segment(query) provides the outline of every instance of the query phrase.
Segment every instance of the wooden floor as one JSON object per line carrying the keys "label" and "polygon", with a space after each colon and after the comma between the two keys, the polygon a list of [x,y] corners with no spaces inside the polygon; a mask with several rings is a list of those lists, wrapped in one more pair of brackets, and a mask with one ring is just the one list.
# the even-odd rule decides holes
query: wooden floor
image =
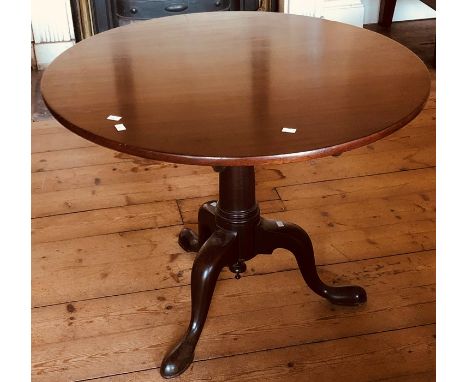
{"label": "wooden floor", "polygon": [[[258,257],[248,263],[248,272],[238,282],[228,270],[221,273],[208,319],[198,347],[194,364],[178,381],[435,381],[435,71],[431,70],[433,84],[430,99],[420,116],[404,128],[383,140],[339,156],[294,164],[257,167],[257,198],[264,216],[298,223],[312,236],[321,277],[332,284],[358,283],[368,291],[368,304],[360,307],[334,307],[311,292],[304,283],[291,254],[280,249],[270,256]],[[148,161],[99,147],[72,134],[50,118],[32,124],[32,372],[34,381],[160,381],[159,364],[165,352],[184,332],[190,316],[190,272],[193,254],[183,252],[177,245],[177,234],[183,225],[195,227],[197,207],[205,200],[216,198],[218,176],[208,167],[187,166]]]}

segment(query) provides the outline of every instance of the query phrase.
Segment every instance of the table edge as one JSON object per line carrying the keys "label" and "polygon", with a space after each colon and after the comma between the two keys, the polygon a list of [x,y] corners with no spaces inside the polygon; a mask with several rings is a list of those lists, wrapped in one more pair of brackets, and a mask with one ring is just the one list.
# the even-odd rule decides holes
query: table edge
{"label": "table edge", "polygon": [[422,103],[411,113],[401,120],[379,131],[372,134],[339,144],[327,147],[300,152],[284,154],[276,154],[259,156],[237,157],[220,157],[198,156],[160,152],[124,144],[91,133],[71,123],[60,116],[48,105],[46,100],[44,99],[46,105],[56,120],[66,128],[81,137],[99,145],[116,151],[148,159],[173,163],[193,165],[226,166],[249,166],[267,164],[279,164],[296,162],[314,159],[332,155],[336,155],[361,147],[379,140],[391,134],[406,125],[419,115],[427,101],[430,93],[430,85],[427,94]]}

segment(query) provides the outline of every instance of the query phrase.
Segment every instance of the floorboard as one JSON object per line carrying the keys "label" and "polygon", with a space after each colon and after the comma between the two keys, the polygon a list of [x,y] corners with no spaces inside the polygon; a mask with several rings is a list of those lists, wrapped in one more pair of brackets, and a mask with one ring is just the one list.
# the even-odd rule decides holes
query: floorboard
{"label": "floorboard", "polygon": [[[348,308],[331,305],[308,289],[297,270],[286,271],[243,278],[241,282],[231,278],[219,281],[206,325],[197,350],[196,359],[216,358],[277,348],[435,323],[435,256],[432,250],[417,253],[331,265],[319,268],[322,276],[330,284],[358,283],[366,288],[370,299],[365,306]],[[148,291],[38,308],[33,311],[33,369],[36,381],[48,381],[87,378],[139,370],[153,366],[164,354],[170,344],[184,332],[190,309],[190,286],[178,286],[158,291]]]}
{"label": "floorboard", "polygon": [[[427,382],[436,381],[432,368],[435,361],[435,325],[419,327],[328,341],[224,358],[196,362],[179,380],[184,382],[219,381],[297,381],[304,382],[317,381],[378,382]],[[143,382],[164,381],[156,368],[117,376],[95,379],[96,382]]]}

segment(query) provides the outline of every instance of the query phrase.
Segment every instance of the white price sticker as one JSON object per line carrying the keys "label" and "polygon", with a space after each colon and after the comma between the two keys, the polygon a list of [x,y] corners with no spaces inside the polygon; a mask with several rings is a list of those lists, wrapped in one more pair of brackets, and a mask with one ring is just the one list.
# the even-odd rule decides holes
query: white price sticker
{"label": "white price sticker", "polygon": [[120,121],[120,119],[123,119],[121,118],[123,117],[114,115],[110,115],[106,118],[109,120],[116,121]]}
{"label": "white price sticker", "polygon": [[294,134],[296,131],[296,129],[294,128],[283,127],[282,130],[282,132],[287,133]]}

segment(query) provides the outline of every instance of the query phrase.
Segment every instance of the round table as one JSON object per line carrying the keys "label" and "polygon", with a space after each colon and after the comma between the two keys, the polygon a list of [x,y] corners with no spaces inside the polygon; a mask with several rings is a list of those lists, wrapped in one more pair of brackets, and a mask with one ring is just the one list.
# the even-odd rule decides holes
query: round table
{"label": "round table", "polygon": [[81,136],[105,147],[146,158],[179,163],[213,166],[219,174],[219,201],[208,201],[199,208],[197,233],[184,228],[179,235],[179,243],[186,251],[198,251],[191,273],[192,313],[187,333],[162,361],[161,375],[168,378],[182,374],[193,361],[195,348],[204,325],[218,275],[223,267],[228,267],[239,277],[245,269],[245,262],[260,254],[270,254],[277,248],[285,248],[293,253],[307,285],[315,292],[335,304],[352,305],[364,303],[367,298],[363,288],[356,286],[331,287],[323,283],[317,274],[311,240],[303,229],[294,224],[262,218],[255,198],[255,176],[254,165],[297,161],[337,154],[375,141],[404,126],[420,112],[429,95],[430,79],[426,67],[412,52],[394,41],[373,32],[343,24],[309,17],[259,12],[217,12],[167,17],[114,29],[82,41],[56,59],[44,73],[41,86],[43,97],[51,112],[61,124]]}

